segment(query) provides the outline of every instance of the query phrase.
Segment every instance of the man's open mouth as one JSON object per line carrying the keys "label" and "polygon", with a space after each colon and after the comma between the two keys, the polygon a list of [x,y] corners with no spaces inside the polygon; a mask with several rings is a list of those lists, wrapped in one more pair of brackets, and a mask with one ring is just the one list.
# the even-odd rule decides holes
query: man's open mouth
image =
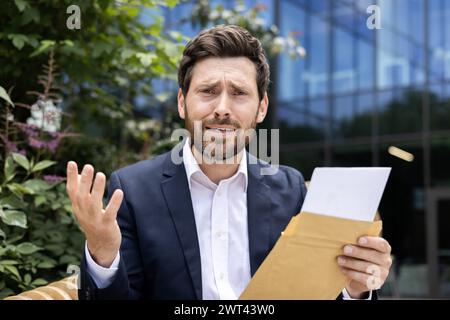
{"label": "man's open mouth", "polygon": [[235,131],[237,129],[229,127],[211,126],[206,126],[205,128],[212,131],[222,133],[231,133]]}

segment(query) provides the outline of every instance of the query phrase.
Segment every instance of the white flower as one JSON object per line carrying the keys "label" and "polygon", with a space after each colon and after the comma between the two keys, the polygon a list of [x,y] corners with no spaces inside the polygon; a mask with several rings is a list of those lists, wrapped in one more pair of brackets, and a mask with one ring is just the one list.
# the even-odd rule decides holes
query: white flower
{"label": "white flower", "polygon": [[218,11],[214,10],[216,11],[212,11],[209,15],[209,19],[212,20],[217,20],[215,19],[219,18],[219,14]]}
{"label": "white flower", "polygon": [[285,39],[281,37],[275,37],[273,41],[274,41],[274,45],[277,46],[283,47],[285,43]]}
{"label": "white flower", "polygon": [[232,13],[230,10],[224,10],[222,13],[222,17],[223,19],[227,19],[231,17],[232,17],[233,14]]}
{"label": "white flower", "polygon": [[296,49],[297,54],[301,57],[305,57],[306,55],[306,51],[304,47],[300,46],[299,45]]}
{"label": "white flower", "polygon": [[241,4],[240,4],[236,6],[235,9],[237,12],[245,12],[246,10],[246,9],[245,5]]}
{"label": "white flower", "polygon": [[51,132],[56,132],[60,130],[61,122],[61,110],[54,105],[53,100],[40,100],[33,104],[31,108],[31,116],[27,120],[27,124],[36,126],[44,131]]}
{"label": "white flower", "polygon": [[229,18],[228,23],[230,24],[234,24],[234,25],[238,24],[239,18],[238,16],[233,16]]}
{"label": "white flower", "polygon": [[131,120],[127,120],[129,121],[126,121],[125,125],[128,130],[134,130],[136,128],[136,124],[135,121]]}
{"label": "white flower", "polygon": [[266,21],[264,19],[260,18],[256,18],[254,21],[254,24],[257,26],[261,26],[261,27],[265,25]]}
{"label": "white flower", "polygon": [[281,37],[275,37],[273,40],[273,44],[272,48],[274,52],[280,52],[284,49],[285,45],[285,39]]}
{"label": "white flower", "polygon": [[288,37],[287,42],[288,47],[292,47],[291,48],[296,46],[296,43],[294,39],[293,38],[289,38]]}

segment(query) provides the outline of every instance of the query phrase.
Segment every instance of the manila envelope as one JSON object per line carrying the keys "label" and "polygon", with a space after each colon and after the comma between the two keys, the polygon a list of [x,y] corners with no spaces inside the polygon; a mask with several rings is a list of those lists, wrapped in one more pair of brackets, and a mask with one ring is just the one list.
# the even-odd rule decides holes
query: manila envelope
{"label": "manila envelope", "polygon": [[278,299],[335,299],[350,281],[340,270],[337,261],[337,257],[343,254],[343,246],[347,244],[357,244],[357,239],[361,236],[367,235],[372,236],[379,236],[382,228],[382,221],[361,221],[322,215],[306,212],[302,212],[292,218],[285,230],[269,254],[263,262],[240,297],[241,300]]}

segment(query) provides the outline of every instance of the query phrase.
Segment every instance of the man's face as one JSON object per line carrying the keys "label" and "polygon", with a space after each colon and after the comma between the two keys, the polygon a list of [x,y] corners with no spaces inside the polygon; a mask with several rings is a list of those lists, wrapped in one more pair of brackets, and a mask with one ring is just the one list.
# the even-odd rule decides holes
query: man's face
{"label": "man's face", "polygon": [[[256,80],[256,69],[252,61],[245,57],[230,57],[224,58],[208,57],[196,63],[192,71],[192,76],[189,90],[184,98],[180,89],[178,95],[178,109],[180,117],[185,120],[185,125],[191,136],[191,143],[195,145],[197,150],[202,153],[206,149],[213,150],[217,147],[223,151],[223,159],[236,155],[244,146],[238,147],[237,141],[242,138],[246,129],[254,129],[257,123],[262,122],[267,112],[268,102],[267,93],[260,102]],[[198,130],[202,130],[203,135],[201,144],[194,143],[194,129],[197,125]],[[214,151],[210,156],[215,156]]]}

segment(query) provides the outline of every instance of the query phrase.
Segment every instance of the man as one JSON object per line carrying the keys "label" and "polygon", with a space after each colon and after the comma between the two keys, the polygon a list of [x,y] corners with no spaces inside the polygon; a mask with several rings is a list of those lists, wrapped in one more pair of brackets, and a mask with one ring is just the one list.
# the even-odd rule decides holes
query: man
{"label": "man", "polygon": [[[94,167],[86,164],[79,176],[76,163],[69,161],[67,171],[67,190],[76,216],[87,240],[81,271],[80,299],[235,299],[239,297],[291,218],[300,211],[306,192],[303,176],[295,169],[281,166],[274,175],[261,175],[261,169],[270,165],[254,159],[237,141],[242,141],[242,131],[255,128],[265,118],[268,107],[267,89],[269,81],[269,68],[260,42],[244,29],[236,26],[219,26],[202,32],[187,44],[179,68],[178,112],[190,134],[190,139],[182,146],[182,163],[175,163],[171,152],[121,169],[111,175],[109,187],[110,201],[104,210],[102,202],[106,178],[101,172],[94,175]],[[390,266],[390,247],[386,240],[376,237],[363,237],[359,246],[346,246],[338,262],[351,281],[340,296],[345,299],[376,298],[367,286],[370,275],[366,270],[374,265],[380,270],[380,285],[386,280]],[[201,140],[195,139],[194,130],[202,128]]]}

